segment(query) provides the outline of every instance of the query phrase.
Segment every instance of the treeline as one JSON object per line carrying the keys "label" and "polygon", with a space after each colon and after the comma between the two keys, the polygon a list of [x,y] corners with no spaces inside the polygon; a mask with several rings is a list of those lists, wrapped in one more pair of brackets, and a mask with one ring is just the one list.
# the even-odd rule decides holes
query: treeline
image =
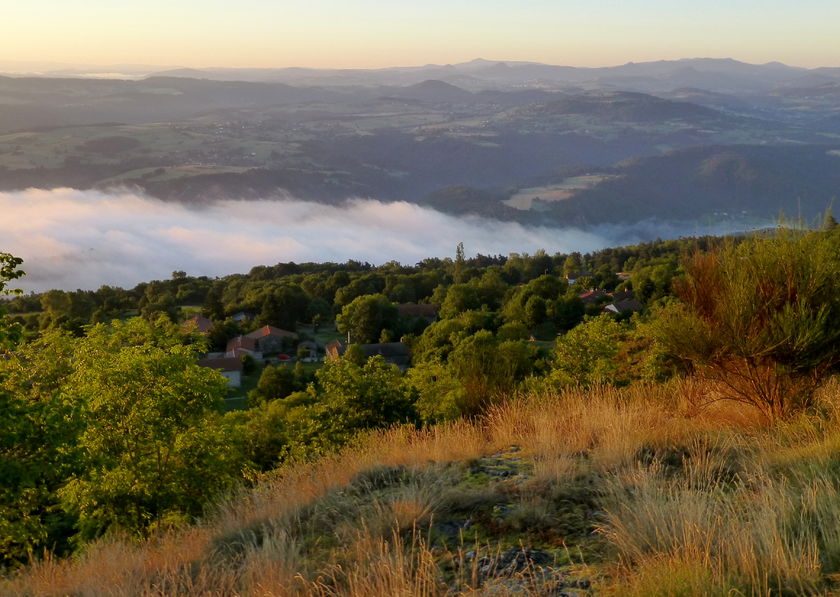
{"label": "treeline", "polygon": [[[214,321],[221,323],[237,312],[248,311],[256,314],[256,324],[269,324],[291,330],[299,323],[331,322],[345,306],[362,295],[381,294],[394,304],[416,302],[438,304],[448,314],[487,306],[489,311],[498,311],[519,287],[547,274],[556,278],[576,277],[575,291],[594,287],[610,291],[622,285],[617,276],[619,272],[632,273],[631,284],[637,297],[643,304],[667,294],[669,281],[677,270],[680,255],[694,250],[704,250],[720,241],[712,236],[692,239],[661,241],[605,250],[583,255],[578,253],[549,255],[541,251],[533,255],[483,256],[457,259],[427,259],[412,266],[391,262],[379,266],[353,261],[342,263],[284,263],[253,268],[249,273],[216,279],[189,276],[183,272],[173,272],[171,279],[142,283],[131,289],[104,286],[94,291],[52,291],[13,297],[5,303],[9,314],[31,334],[41,330],[63,329],[80,336],[87,325],[138,315],[152,321],[162,313],[175,322],[181,319],[181,308],[197,306]],[[560,328],[568,326],[560,318]]]}

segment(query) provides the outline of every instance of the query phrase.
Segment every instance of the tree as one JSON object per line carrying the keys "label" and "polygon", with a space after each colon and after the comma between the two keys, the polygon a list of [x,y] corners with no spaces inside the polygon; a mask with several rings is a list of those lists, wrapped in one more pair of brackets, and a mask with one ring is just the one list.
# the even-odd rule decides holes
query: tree
{"label": "tree", "polygon": [[422,420],[427,423],[432,423],[455,419],[461,416],[466,410],[465,392],[461,382],[454,376],[452,370],[438,360],[419,364],[408,370],[407,381],[417,394],[416,409]]}
{"label": "tree", "polygon": [[[20,347],[15,346],[21,334],[0,312],[0,349],[9,351],[0,360],[0,484],[0,567],[25,561],[41,550],[49,548],[56,554],[66,554],[74,520],[58,507],[56,492],[76,465],[74,446],[78,427],[78,417],[60,398],[61,380],[66,376],[73,352],[73,340],[62,332],[51,332],[47,337]],[[24,275],[18,268],[23,261],[4,253],[0,258],[0,294],[9,294],[7,283]]]}
{"label": "tree", "polygon": [[563,275],[567,278],[577,277],[581,272],[582,266],[580,253],[572,253],[565,259],[563,266]]}
{"label": "tree", "polygon": [[463,283],[465,271],[466,266],[465,251],[463,242],[459,242],[456,248],[456,254],[453,266],[453,279],[456,284]]}
{"label": "tree", "polygon": [[[12,290],[8,289],[9,282],[21,278],[25,273],[18,268],[24,261],[7,253],[0,253],[0,296],[6,296],[12,294],[20,294],[20,290]],[[0,352],[13,346],[20,337],[21,331],[20,326],[9,321],[5,313],[5,309],[1,300],[0,302]]]}
{"label": "tree", "polygon": [[459,381],[463,389],[463,397],[461,406],[463,414],[478,414],[483,408],[501,395],[511,391],[532,369],[533,352],[525,342],[507,340],[499,342],[489,330],[480,330],[474,334],[463,338],[454,348],[448,360],[452,373]]}
{"label": "tree", "polygon": [[[57,381],[66,370],[72,351],[70,338],[57,332],[57,350],[51,350],[50,343],[31,343],[22,348],[15,348],[20,336],[19,328],[6,319],[0,301],[0,351],[7,351],[0,359],[0,481],[0,568],[25,561],[39,551],[48,547],[58,554],[65,553],[68,547],[66,539],[74,522],[56,507],[56,491],[73,465],[74,415],[59,401]],[[24,275],[18,266],[22,263],[20,259],[7,254],[0,254],[0,294],[12,294],[6,284]],[[45,367],[34,369],[20,364],[22,359]]]}
{"label": "tree", "polygon": [[616,359],[626,332],[625,328],[609,315],[605,314],[587,320],[557,339],[555,347],[554,367],[551,375],[552,381],[560,385],[576,385],[587,386],[600,383],[614,383],[616,379],[617,363]]}
{"label": "tree", "polygon": [[347,429],[362,429],[387,426],[397,423],[410,421],[414,415],[413,401],[403,381],[401,373],[397,367],[389,364],[380,355],[369,358],[360,368],[357,364],[343,359],[329,363],[316,374],[317,380],[324,403],[335,415],[342,419]]}
{"label": "tree", "polygon": [[227,389],[225,380],[216,372],[196,365],[196,347],[177,344],[163,346],[145,342],[104,351],[99,347],[110,344],[112,330],[97,325],[78,348],[86,363],[71,374],[65,392],[68,400],[82,410],[85,424],[78,441],[84,463],[83,472],[74,476],[59,493],[67,507],[78,514],[83,538],[93,538],[113,526],[141,533],[169,518],[198,515],[207,497],[227,486],[235,478],[238,464],[236,455],[218,423],[218,414]]}
{"label": "tree", "polygon": [[343,334],[349,334],[351,342],[363,344],[376,342],[384,329],[392,330],[398,325],[398,312],[396,306],[381,294],[359,296],[343,308],[336,320],[337,330]]}
{"label": "tree", "polygon": [[309,299],[305,292],[297,285],[284,285],[272,292],[264,299],[258,321],[263,325],[271,325],[290,330],[295,330],[298,322],[307,319]]}
{"label": "tree", "polygon": [[675,284],[675,292],[680,301],[663,309],[654,324],[655,336],[667,350],[698,375],[708,380],[718,395],[757,407],[769,420],[784,417],[812,406],[815,388],[840,364],[840,249],[835,234],[824,232],[780,231],[771,237],[759,237],[704,253],[697,253],[684,262],[686,276]]}
{"label": "tree", "polygon": [[582,321],[585,313],[585,306],[581,299],[574,293],[568,296],[559,298],[552,306],[552,318],[558,329],[564,331],[572,329]]}
{"label": "tree", "polygon": [[284,398],[296,391],[304,389],[298,385],[295,373],[291,368],[285,365],[271,365],[264,368],[261,374],[256,388],[249,393],[248,400],[251,406],[274,400]]}
{"label": "tree", "polygon": [[153,282],[146,285],[143,296],[139,302],[139,309],[141,316],[150,321],[156,320],[160,315],[164,315],[174,322],[178,318],[179,310],[174,295],[166,284],[162,282]]}
{"label": "tree", "polygon": [[397,367],[386,363],[381,356],[370,357],[361,365],[345,357],[329,361],[316,374],[316,383],[309,386],[306,392],[296,393],[279,402],[286,413],[283,420],[289,442],[289,452],[292,456],[309,458],[334,449],[347,443],[361,431],[415,421],[414,395]]}

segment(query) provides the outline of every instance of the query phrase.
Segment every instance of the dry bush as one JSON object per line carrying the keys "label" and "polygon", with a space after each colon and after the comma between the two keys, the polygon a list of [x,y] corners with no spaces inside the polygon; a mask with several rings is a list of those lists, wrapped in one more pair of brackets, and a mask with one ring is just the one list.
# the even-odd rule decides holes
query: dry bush
{"label": "dry bush", "polygon": [[758,407],[769,421],[794,415],[812,407],[816,388],[840,363],[840,255],[837,234],[824,232],[781,231],[772,236],[753,238],[704,253],[697,253],[684,261],[686,277],[675,282],[674,291],[681,302],[662,309],[650,328],[670,355],[680,359],[699,376],[709,380],[719,396]]}

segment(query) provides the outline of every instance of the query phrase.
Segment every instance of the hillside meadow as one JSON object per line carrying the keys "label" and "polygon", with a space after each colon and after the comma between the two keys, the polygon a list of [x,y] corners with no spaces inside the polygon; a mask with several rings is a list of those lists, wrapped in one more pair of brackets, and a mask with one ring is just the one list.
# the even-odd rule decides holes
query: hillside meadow
{"label": "hillside meadow", "polygon": [[684,380],[662,385],[639,385],[625,390],[605,387],[512,397],[480,417],[418,430],[401,427],[368,435],[336,454],[313,463],[283,466],[250,489],[226,499],[196,525],[138,542],[113,536],[90,545],[73,559],[37,561],[0,586],[4,595],[395,595],[523,594],[708,595],[830,594],[840,570],[840,459],[840,384],[831,381],[818,392],[819,413],[767,425],[760,413],[726,400],[707,405],[708,390],[700,381]]}

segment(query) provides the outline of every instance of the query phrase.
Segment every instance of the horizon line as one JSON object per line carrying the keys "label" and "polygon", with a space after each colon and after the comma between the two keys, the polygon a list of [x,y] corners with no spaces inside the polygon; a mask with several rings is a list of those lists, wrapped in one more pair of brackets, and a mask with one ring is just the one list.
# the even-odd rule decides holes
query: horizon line
{"label": "horizon line", "polygon": [[[288,70],[337,71],[383,71],[399,69],[412,69],[456,67],[481,62],[493,64],[524,65],[535,65],[560,68],[571,68],[583,70],[591,70],[615,68],[632,65],[677,62],[700,61],[733,62],[751,66],[766,66],[775,65],[804,70],[815,70],[827,68],[840,68],[840,65],[805,66],[774,60],[763,62],[750,62],[730,56],[717,57],[707,56],[695,56],[678,58],[664,58],[648,60],[630,60],[620,63],[601,64],[596,66],[561,63],[542,62],[538,60],[526,60],[486,59],[482,57],[457,62],[410,64],[395,64],[388,66],[312,66],[298,65],[276,66],[258,66],[168,65],[105,62],[99,63],[68,63],[49,60],[0,60],[0,72],[7,74],[49,74],[56,71],[81,71],[91,69],[102,70],[119,67],[135,71],[174,70],[210,70],[229,71],[244,70],[265,71]],[[5,70],[14,66],[24,70]]]}

